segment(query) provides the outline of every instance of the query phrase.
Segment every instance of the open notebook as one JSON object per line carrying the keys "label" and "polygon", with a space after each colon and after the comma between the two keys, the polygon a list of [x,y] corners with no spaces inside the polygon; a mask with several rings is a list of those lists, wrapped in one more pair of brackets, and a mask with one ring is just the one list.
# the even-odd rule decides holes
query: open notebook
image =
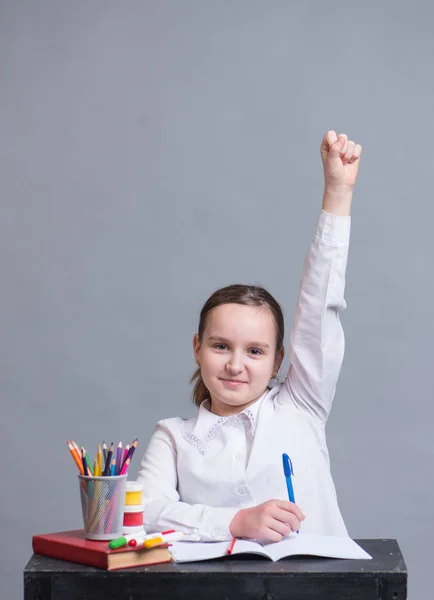
{"label": "open notebook", "polygon": [[[232,555],[239,554],[254,554],[266,557],[273,561],[277,561],[285,557],[296,555],[310,555],[324,557],[351,559],[371,559],[371,556],[349,537],[338,537],[303,534],[293,534],[276,543],[261,543],[249,540],[237,540],[232,551]],[[227,553],[229,542],[176,542],[168,548],[172,557],[176,562],[191,562],[214,559],[224,557]]]}

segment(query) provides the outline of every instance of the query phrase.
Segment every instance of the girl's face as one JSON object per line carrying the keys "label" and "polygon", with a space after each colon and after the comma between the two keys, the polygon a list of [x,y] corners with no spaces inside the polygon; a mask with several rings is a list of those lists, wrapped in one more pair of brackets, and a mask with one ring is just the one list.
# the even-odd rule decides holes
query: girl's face
{"label": "girl's face", "polygon": [[258,307],[231,303],[218,306],[208,314],[202,342],[200,342],[196,333],[193,342],[195,357],[201,368],[202,378],[211,395],[211,412],[224,416],[238,413],[258,399],[265,391],[272,375],[280,366],[284,354],[283,347],[276,357],[276,326],[271,311],[265,306]]}

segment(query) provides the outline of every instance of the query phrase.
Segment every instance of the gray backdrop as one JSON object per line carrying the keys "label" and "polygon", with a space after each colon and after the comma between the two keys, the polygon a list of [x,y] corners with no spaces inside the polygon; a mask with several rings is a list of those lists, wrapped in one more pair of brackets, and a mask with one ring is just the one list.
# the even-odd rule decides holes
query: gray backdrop
{"label": "gray backdrop", "polygon": [[285,310],[289,334],[303,261],[321,206],[322,182],[319,142],[328,127],[346,132],[365,147],[354,201],[352,238],[347,281],[347,311],[342,315],[347,339],[346,357],[328,429],[332,468],[344,517],[353,537],[397,537],[410,570],[410,599],[422,599],[431,580],[433,523],[432,436],[433,242],[431,233],[433,174],[433,10],[429,1],[367,3],[263,1],[26,1],[0,1],[0,89],[1,449],[2,598],[22,596],[22,569],[30,556],[32,534],[82,526],[76,471],[64,441],[73,438],[94,454],[97,442],[139,439],[139,449],[130,473],[134,476],[156,419],[193,414],[188,379],[195,366],[190,345],[202,303],[215,288],[233,282],[262,283],[278,298]]}

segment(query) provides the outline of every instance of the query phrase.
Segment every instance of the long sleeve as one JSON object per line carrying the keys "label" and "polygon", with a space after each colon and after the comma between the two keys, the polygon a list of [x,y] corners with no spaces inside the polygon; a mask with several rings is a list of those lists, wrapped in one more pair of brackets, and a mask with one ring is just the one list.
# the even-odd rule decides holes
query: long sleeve
{"label": "long sleeve", "polygon": [[144,511],[144,526],[147,531],[161,531],[172,528],[184,532],[188,540],[222,540],[231,539],[229,525],[239,508],[223,507],[214,507],[202,504],[189,504],[181,501],[177,489],[178,485],[177,468],[177,454],[175,442],[171,434],[162,421],[157,424],[142,461],[137,480],[144,484],[143,501],[145,506]]}
{"label": "long sleeve", "polygon": [[290,344],[290,368],[284,385],[298,408],[325,422],[329,415],[344,355],[344,335],[339,315],[346,307],[344,296],[346,267],[348,253],[350,229],[350,217],[335,216],[322,211],[319,220],[312,244],[305,260]]}

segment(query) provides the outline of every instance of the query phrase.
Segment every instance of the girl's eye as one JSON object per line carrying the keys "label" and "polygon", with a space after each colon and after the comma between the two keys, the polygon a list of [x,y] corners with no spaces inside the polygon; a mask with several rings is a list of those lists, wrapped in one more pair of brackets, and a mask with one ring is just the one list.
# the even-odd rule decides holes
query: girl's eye
{"label": "girl's eye", "polygon": [[257,348],[252,348],[251,351],[254,355],[258,356],[258,355],[262,354],[261,350],[260,350]]}
{"label": "girl's eye", "polygon": [[222,343],[217,343],[219,344],[215,344],[214,347],[218,350],[223,350],[227,349],[227,345]]}

